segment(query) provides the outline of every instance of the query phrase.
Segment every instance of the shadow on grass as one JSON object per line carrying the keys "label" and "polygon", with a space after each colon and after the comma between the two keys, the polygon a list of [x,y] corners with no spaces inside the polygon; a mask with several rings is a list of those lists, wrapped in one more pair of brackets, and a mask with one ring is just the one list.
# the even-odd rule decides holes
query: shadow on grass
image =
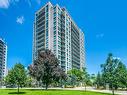
{"label": "shadow on grass", "polygon": [[56,89],[47,89],[49,90],[41,89],[28,89],[26,90],[33,91],[68,91],[68,90]]}
{"label": "shadow on grass", "polygon": [[26,92],[18,92],[20,93],[16,92],[10,92],[7,94],[26,94]]}

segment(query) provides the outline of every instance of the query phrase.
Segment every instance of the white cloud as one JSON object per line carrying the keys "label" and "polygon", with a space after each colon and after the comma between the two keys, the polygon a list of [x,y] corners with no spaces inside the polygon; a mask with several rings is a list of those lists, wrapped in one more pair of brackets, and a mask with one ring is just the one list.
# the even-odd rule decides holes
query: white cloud
{"label": "white cloud", "polygon": [[[15,5],[22,0],[0,0],[0,8],[6,9],[10,8],[8,7],[13,4],[14,5]],[[24,0],[31,8],[33,1],[35,1],[39,6],[41,4],[41,0]]]}
{"label": "white cloud", "polygon": [[21,0],[0,0],[0,8],[8,9],[11,4],[15,4],[19,2]]}
{"label": "white cloud", "polygon": [[20,16],[19,18],[18,16],[16,22],[20,24],[23,24],[24,22],[24,16]]}
{"label": "white cloud", "polygon": [[0,0],[0,8],[4,8],[7,9],[8,8],[10,4],[10,0]]}
{"label": "white cloud", "polygon": [[97,38],[103,38],[104,36],[104,34],[102,32],[101,34],[97,34],[96,37]]}

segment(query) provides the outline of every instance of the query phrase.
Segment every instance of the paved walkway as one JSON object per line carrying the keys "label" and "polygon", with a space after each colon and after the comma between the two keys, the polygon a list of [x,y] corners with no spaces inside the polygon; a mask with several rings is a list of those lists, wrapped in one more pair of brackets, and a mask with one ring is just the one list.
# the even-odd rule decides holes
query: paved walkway
{"label": "paved walkway", "polygon": [[[87,87],[86,90],[89,91],[99,92],[106,93],[112,93],[112,91],[110,90],[96,90],[96,89],[91,87]],[[79,87],[75,88],[64,88],[62,89],[69,90],[85,90],[85,87]],[[115,91],[115,94],[122,95],[127,95],[127,91]]]}
{"label": "paved walkway", "polygon": [[[94,88],[90,87],[86,87],[86,91],[100,92],[103,93],[112,93],[112,91],[110,90],[97,90]],[[48,88],[50,89],[54,89],[67,90],[80,90],[85,91],[85,87],[78,87],[74,88]],[[115,91],[115,94],[122,95],[127,95],[127,91]]]}

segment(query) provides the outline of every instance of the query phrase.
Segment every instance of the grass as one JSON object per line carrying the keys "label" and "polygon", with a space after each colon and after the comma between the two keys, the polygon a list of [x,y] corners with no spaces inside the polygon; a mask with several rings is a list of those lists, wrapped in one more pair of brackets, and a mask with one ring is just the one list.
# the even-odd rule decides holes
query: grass
{"label": "grass", "polygon": [[[33,89],[29,90],[22,90],[24,89],[20,90],[20,91],[19,95],[110,95],[112,94],[99,93],[95,92],[91,92],[79,91],[65,90],[47,90],[49,91],[41,90],[31,90]],[[17,90],[15,89],[0,89],[0,95],[18,95]]]}
{"label": "grass", "polygon": [[[41,90],[31,90],[33,89],[29,90],[22,90],[24,89],[20,90],[20,91],[19,95],[110,95],[112,94],[99,93],[95,92],[91,92],[79,91],[65,90],[47,90],[49,91]],[[15,89],[1,89],[0,91],[0,95],[18,95],[17,92],[17,90]]]}

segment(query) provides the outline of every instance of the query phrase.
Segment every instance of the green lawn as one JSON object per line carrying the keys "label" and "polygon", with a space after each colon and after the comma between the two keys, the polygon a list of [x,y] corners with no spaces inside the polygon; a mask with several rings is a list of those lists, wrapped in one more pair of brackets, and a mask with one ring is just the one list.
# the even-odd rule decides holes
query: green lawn
{"label": "green lawn", "polygon": [[[100,93],[92,92],[78,91],[71,91],[67,90],[69,91],[65,90],[47,90],[49,91],[41,90],[20,90],[20,94],[18,95],[112,95],[110,94]],[[16,93],[17,90],[12,89],[8,89],[7,91],[7,89],[3,90],[1,88],[0,93],[0,95],[17,95],[17,91]]]}

